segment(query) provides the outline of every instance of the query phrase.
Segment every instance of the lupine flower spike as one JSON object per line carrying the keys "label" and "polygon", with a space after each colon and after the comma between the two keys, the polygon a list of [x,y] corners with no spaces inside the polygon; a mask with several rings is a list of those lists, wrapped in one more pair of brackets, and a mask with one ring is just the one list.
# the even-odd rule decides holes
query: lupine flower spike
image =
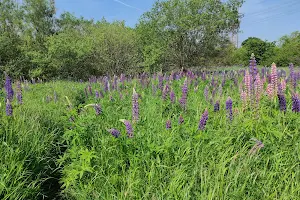
{"label": "lupine flower spike", "polygon": [[206,109],[202,115],[202,116],[199,122],[198,130],[204,130],[208,119],[208,110]]}
{"label": "lupine flower spike", "polygon": [[167,120],[166,123],[166,127],[167,131],[169,129],[171,129],[171,120]]}
{"label": "lupine flower spike", "polygon": [[131,138],[134,136],[133,133],[133,129],[130,121],[128,120],[121,119],[120,121],[123,122],[126,128],[126,132],[128,137]]}
{"label": "lupine flower spike", "polygon": [[120,135],[120,131],[117,130],[117,129],[111,128],[113,129],[107,129],[108,132],[112,134],[111,135],[115,137],[116,138],[118,138]]}

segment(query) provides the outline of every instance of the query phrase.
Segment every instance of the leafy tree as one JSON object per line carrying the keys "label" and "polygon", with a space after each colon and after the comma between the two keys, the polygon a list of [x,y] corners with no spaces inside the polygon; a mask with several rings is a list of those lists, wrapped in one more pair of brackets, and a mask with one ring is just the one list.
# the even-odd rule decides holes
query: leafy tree
{"label": "leafy tree", "polygon": [[217,55],[218,48],[222,47],[222,44],[228,43],[228,36],[227,34],[238,29],[241,17],[237,10],[242,4],[244,0],[230,0],[224,3],[220,0],[168,0],[166,1],[156,1],[151,11],[144,13],[140,19],[137,29],[141,39],[143,55],[144,55],[144,65],[153,68],[160,66],[173,66],[178,68],[206,63],[207,59]]}

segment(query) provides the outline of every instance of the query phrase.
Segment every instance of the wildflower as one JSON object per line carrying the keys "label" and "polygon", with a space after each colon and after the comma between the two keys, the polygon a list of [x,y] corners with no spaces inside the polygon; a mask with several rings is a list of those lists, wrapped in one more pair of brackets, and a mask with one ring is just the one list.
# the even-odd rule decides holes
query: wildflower
{"label": "wildflower", "polygon": [[6,115],[8,116],[12,116],[13,112],[12,106],[9,99],[7,99],[6,104]]}
{"label": "wildflower", "polygon": [[171,89],[170,95],[170,99],[172,103],[175,103],[175,97],[176,99],[174,91],[172,90]]}
{"label": "wildflower", "polygon": [[167,120],[166,125],[166,129],[168,129],[166,130],[171,129],[171,120]]}
{"label": "wildflower", "polygon": [[14,92],[12,87],[11,78],[6,74],[5,73],[5,78],[6,78],[5,82],[6,98],[7,99],[11,101],[13,100]]}
{"label": "wildflower", "polygon": [[139,117],[139,108],[138,99],[138,95],[133,87],[132,103],[132,115],[133,121],[138,121]]}
{"label": "wildflower", "polygon": [[286,110],[286,100],[284,94],[279,94],[277,95],[278,97],[280,110],[285,112]]}
{"label": "wildflower", "polygon": [[218,112],[220,110],[220,106],[219,101],[215,101],[217,102],[214,104],[214,112]]}
{"label": "wildflower", "polygon": [[126,132],[128,137],[131,138],[133,137],[133,129],[130,121],[129,120],[125,120],[123,119],[119,121],[123,122],[126,128]]}
{"label": "wildflower", "polygon": [[266,92],[269,98],[272,99],[274,97],[273,86],[270,82],[267,87]]}
{"label": "wildflower", "polygon": [[246,71],[244,78],[245,84],[245,91],[247,95],[247,99],[250,99],[251,97],[251,77],[249,73],[249,71]]}
{"label": "wildflower", "polygon": [[178,121],[179,126],[180,125],[184,123],[184,119],[181,114]]}
{"label": "wildflower", "polygon": [[95,104],[94,107],[96,114],[96,115],[100,115],[102,113],[102,109],[99,104]]}
{"label": "wildflower", "polygon": [[199,122],[198,130],[204,130],[208,119],[208,110],[206,109],[204,113],[203,113],[201,118]]}
{"label": "wildflower", "polygon": [[107,131],[112,134],[115,138],[118,138],[120,134],[120,130],[119,132],[118,130],[113,128],[114,129],[108,129]]}
{"label": "wildflower", "polygon": [[273,63],[271,69],[271,82],[273,89],[274,95],[278,94],[277,93],[277,87],[278,83],[277,80],[278,82],[277,77],[277,70],[276,65],[277,64]]}
{"label": "wildflower", "polygon": [[58,99],[56,91],[54,91],[54,102],[57,102]]}
{"label": "wildflower", "polygon": [[226,102],[226,109],[228,113],[228,117],[231,121],[233,119],[232,106],[232,101],[230,97],[229,96]]}
{"label": "wildflower", "polygon": [[298,94],[294,93],[292,96],[292,111],[295,112],[300,112],[300,99]]}
{"label": "wildflower", "polygon": [[96,89],[95,94],[95,98],[98,99],[100,98],[100,95],[98,91]]}

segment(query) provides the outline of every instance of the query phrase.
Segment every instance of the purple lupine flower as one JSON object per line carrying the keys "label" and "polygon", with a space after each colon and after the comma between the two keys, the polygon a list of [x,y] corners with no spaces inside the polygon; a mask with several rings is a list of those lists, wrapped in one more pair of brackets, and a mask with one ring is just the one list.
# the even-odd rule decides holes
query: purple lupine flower
{"label": "purple lupine flower", "polygon": [[184,81],[184,83],[182,87],[182,95],[183,95],[187,96],[188,92],[188,88],[187,79]]}
{"label": "purple lupine flower", "polygon": [[120,91],[119,94],[120,100],[123,100],[123,95]]}
{"label": "purple lupine flower", "polygon": [[231,121],[233,119],[232,104],[232,100],[229,96],[226,102],[226,109],[228,113],[228,117]]}
{"label": "purple lupine flower", "polygon": [[113,128],[114,129],[108,129],[107,131],[112,134],[115,138],[118,138],[120,134],[120,130],[119,132],[118,130]]}
{"label": "purple lupine flower", "polygon": [[134,137],[133,136],[133,129],[131,124],[130,121],[126,120],[124,123],[126,127],[127,136],[130,138]]}
{"label": "purple lupine flower", "polygon": [[166,123],[166,127],[167,131],[169,129],[171,129],[171,120],[167,120]]}
{"label": "purple lupine flower", "polygon": [[187,97],[188,91],[187,78],[184,82],[182,89],[182,96],[179,101],[180,104],[183,109],[186,109]]}
{"label": "purple lupine flower", "polygon": [[217,102],[214,104],[214,112],[218,112],[220,110],[220,106],[219,101],[215,101]]}
{"label": "purple lupine flower", "polygon": [[170,99],[172,103],[175,103],[175,98],[176,100],[175,94],[173,90],[171,90],[170,95]]}
{"label": "purple lupine flower", "polygon": [[100,95],[98,91],[96,89],[95,94],[95,98],[98,99],[100,98]]}
{"label": "purple lupine flower", "polygon": [[298,94],[294,93],[292,96],[292,111],[295,112],[300,112],[300,99]]}
{"label": "purple lupine flower", "polygon": [[99,104],[95,104],[94,107],[96,114],[96,115],[100,115],[102,113],[102,109],[100,105]]}
{"label": "purple lupine flower", "polygon": [[178,124],[180,125],[184,123],[184,118],[182,116],[181,114],[178,120]]}
{"label": "purple lupine flower", "polygon": [[12,86],[11,79],[6,73],[5,76],[6,80],[5,82],[6,98],[7,99],[11,101],[13,100],[14,92]]}
{"label": "purple lupine flower", "polygon": [[6,104],[6,115],[8,116],[12,116],[13,113],[13,109],[9,99],[7,99]]}
{"label": "purple lupine flower", "polygon": [[22,89],[20,81],[18,81],[17,84],[17,92],[16,96],[19,104],[22,104],[23,103],[22,98]]}
{"label": "purple lupine flower", "polygon": [[139,108],[138,97],[139,97],[134,88],[133,88],[132,103],[132,117],[133,121],[138,121],[139,119]]}
{"label": "purple lupine flower", "polygon": [[285,112],[286,110],[286,102],[285,95],[283,94],[279,94],[279,92],[277,96],[278,96],[280,110]]}
{"label": "purple lupine flower", "polygon": [[206,109],[204,113],[203,113],[201,118],[199,122],[198,130],[204,130],[208,119],[208,110]]}

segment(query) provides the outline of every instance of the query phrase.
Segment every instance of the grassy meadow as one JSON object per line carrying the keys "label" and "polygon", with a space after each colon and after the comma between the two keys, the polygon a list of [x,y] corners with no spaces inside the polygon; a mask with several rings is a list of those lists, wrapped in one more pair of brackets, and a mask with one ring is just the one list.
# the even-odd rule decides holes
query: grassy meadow
{"label": "grassy meadow", "polygon": [[[297,83],[299,75],[298,69],[274,72],[275,66],[270,69],[258,69],[258,75],[254,68],[231,70],[225,73],[180,71],[169,74],[144,74],[133,76],[92,77],[86,82],[74,82],[66,81],[44,82],[13,81],[14,99],[7,101],[7,82],[1,92],[0,165],[0,199],[144,199],[246,199],[298,199],[300,195],[300,122],[299,111],[300,107]],[[18,102],[15,94],[22,94],[22,103]],[[9,103],[13,112],[7,113]]]}

